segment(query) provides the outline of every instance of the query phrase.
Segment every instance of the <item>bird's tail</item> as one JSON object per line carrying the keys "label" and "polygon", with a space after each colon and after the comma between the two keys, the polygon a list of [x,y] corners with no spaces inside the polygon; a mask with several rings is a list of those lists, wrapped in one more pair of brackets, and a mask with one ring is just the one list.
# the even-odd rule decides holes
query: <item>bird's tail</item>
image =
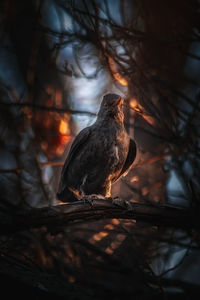
{"label": "bird's tail", "polygon": [[65,189],[60,192],[59,192],[56,194],[58,199],[63,202],[73,202],[78,201],[78,200],[73,192],[71,191],[66,187]]}

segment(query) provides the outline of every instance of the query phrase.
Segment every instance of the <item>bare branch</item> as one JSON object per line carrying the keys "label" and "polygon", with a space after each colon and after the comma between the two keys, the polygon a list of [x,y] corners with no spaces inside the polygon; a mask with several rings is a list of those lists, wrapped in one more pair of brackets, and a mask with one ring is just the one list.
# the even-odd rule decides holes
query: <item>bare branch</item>
{"label": "bare branch", "polygon": [[[184,209],[179,207],[156,205],[140,203],[129,203],[129,205],[122,201],[120,205],[113,204],[113,200],[111,197],[104,200],[96,198],[93,202],[92,205],[82,200],[69,204],[64,204],[55,206],[39,208],[34,208],[26,212],[20,213],[9,217],[6,222],[6,227],[5,224],[5,218],[3,218],[4,222],[4,226],[0,226],[0,231],[2,234],[7,233],[13,233],[17,231],[30,229],[31,228],[38,228],[42,226],[47,226],[51,231],[51,229],[55,230],[67,225],[83,222],[90,220],[107,219],[111,218],[130,219],[147,223],[158,226],[170,227],[188,229],[199,229],[200,225],[199,218],[195,218],[195,212],[188,209]],[[129,208],[131,204],[132,209]]]}
{"label": "bare branch", "polygon": [[25,107],[29,107],[35,109],[47,111],[50,111],[60,113],[61,113],[80,114],[96,116],[96,114],[92,112],[87,111],[75,110],[63,107],[62,108],[54,106],[49,106],[37,104],[31,103],[26,103],[16,102],[8,103],[0,102],[0,106],[8,106]]}

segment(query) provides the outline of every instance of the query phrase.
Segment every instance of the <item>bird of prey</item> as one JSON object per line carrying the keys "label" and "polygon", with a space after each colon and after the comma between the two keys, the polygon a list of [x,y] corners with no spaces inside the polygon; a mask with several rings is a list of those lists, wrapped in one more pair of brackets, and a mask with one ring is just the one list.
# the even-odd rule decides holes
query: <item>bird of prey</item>
{"label": "bird of prey", "polygon": [[62,170],[57,196],[59,200],[66,202],[70,202],[79,200],[90,195],[94,195],[102,197],[110,197],[111,191],[111,185],[117,180],[126,172],[132,164],[136,156],[136,144],[128,135],[124,127],[124,116],[122,104],[123,104],[123,99],[119,96],[115,94],[106,94],[103,98],[97,118],[96,122],[91,126],[84,128],[76,137],[72,145]]}

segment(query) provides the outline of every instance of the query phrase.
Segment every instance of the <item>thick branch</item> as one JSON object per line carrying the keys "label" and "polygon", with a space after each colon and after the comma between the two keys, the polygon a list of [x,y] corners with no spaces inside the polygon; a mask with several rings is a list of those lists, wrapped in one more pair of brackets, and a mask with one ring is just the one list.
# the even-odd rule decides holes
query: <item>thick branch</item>
{"label": "thick branch", "polygon": [[17,231],[46,226],[51,230],[56,230],[64,226],[90,220],[106,219],[110,218],[131,219],[141,222],[149,223],[151,225],[188,229],[200,229],[200,222],[198,216],[195,215],[195,212],[188,209],[184,209],[170,206],[153,205],[141,203],[132,203],[132,211],[122,200],[122,205],[113,204],[113,198],[109,198],[105,200],[99,199],[95,199],[92,205],[83,201],[78,201],[71,204],[66,204],[36,209],[31,209],[27,212],[22,214],[22,213],[12,216],[0,218],[0,231],[2,234],[13,233]]}

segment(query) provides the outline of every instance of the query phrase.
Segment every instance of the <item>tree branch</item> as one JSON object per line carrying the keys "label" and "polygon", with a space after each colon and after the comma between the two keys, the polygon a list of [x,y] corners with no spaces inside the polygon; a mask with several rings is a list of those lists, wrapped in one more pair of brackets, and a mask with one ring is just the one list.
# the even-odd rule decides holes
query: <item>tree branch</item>
{"label": "tree branch", "polygon": [[25,212],[6,217],[1,214],[0,223],[0,233],[3,234],[13,233],[18,231],[25,230],[32,228],[38,228],[45,225],[50,230],[56,231],[63,226],[75,224],[90,220],[107,219],[111,218],[130,219],[156,226],[180,228],[189,230],[190,229],[200,229],[200,221],[197,215],[197,213],[189,209],[185,209],[171,206],[154,205],[143,203],[131,203],[132,209],[123,202],[119,205],[113,204],[113,198],[107,198],[106,200],[100,199],[95,199],[92,205],[84,201],[79,201],[69,204],[65,204],[48,207],[38,208],[33,208]]}
{"label": "tree branch", "polygon": [[61,113],[79,114],[87,115],[96,116],[96,113],[91,112],[89,111],[75,110],[63,107],[62,108],[54,106],[48,106],[39,104],[23,102],[12,102],[10,103],[0,102],[0,106],[3,106],[28,107],[35,109],[41,110],[54,112]]}

